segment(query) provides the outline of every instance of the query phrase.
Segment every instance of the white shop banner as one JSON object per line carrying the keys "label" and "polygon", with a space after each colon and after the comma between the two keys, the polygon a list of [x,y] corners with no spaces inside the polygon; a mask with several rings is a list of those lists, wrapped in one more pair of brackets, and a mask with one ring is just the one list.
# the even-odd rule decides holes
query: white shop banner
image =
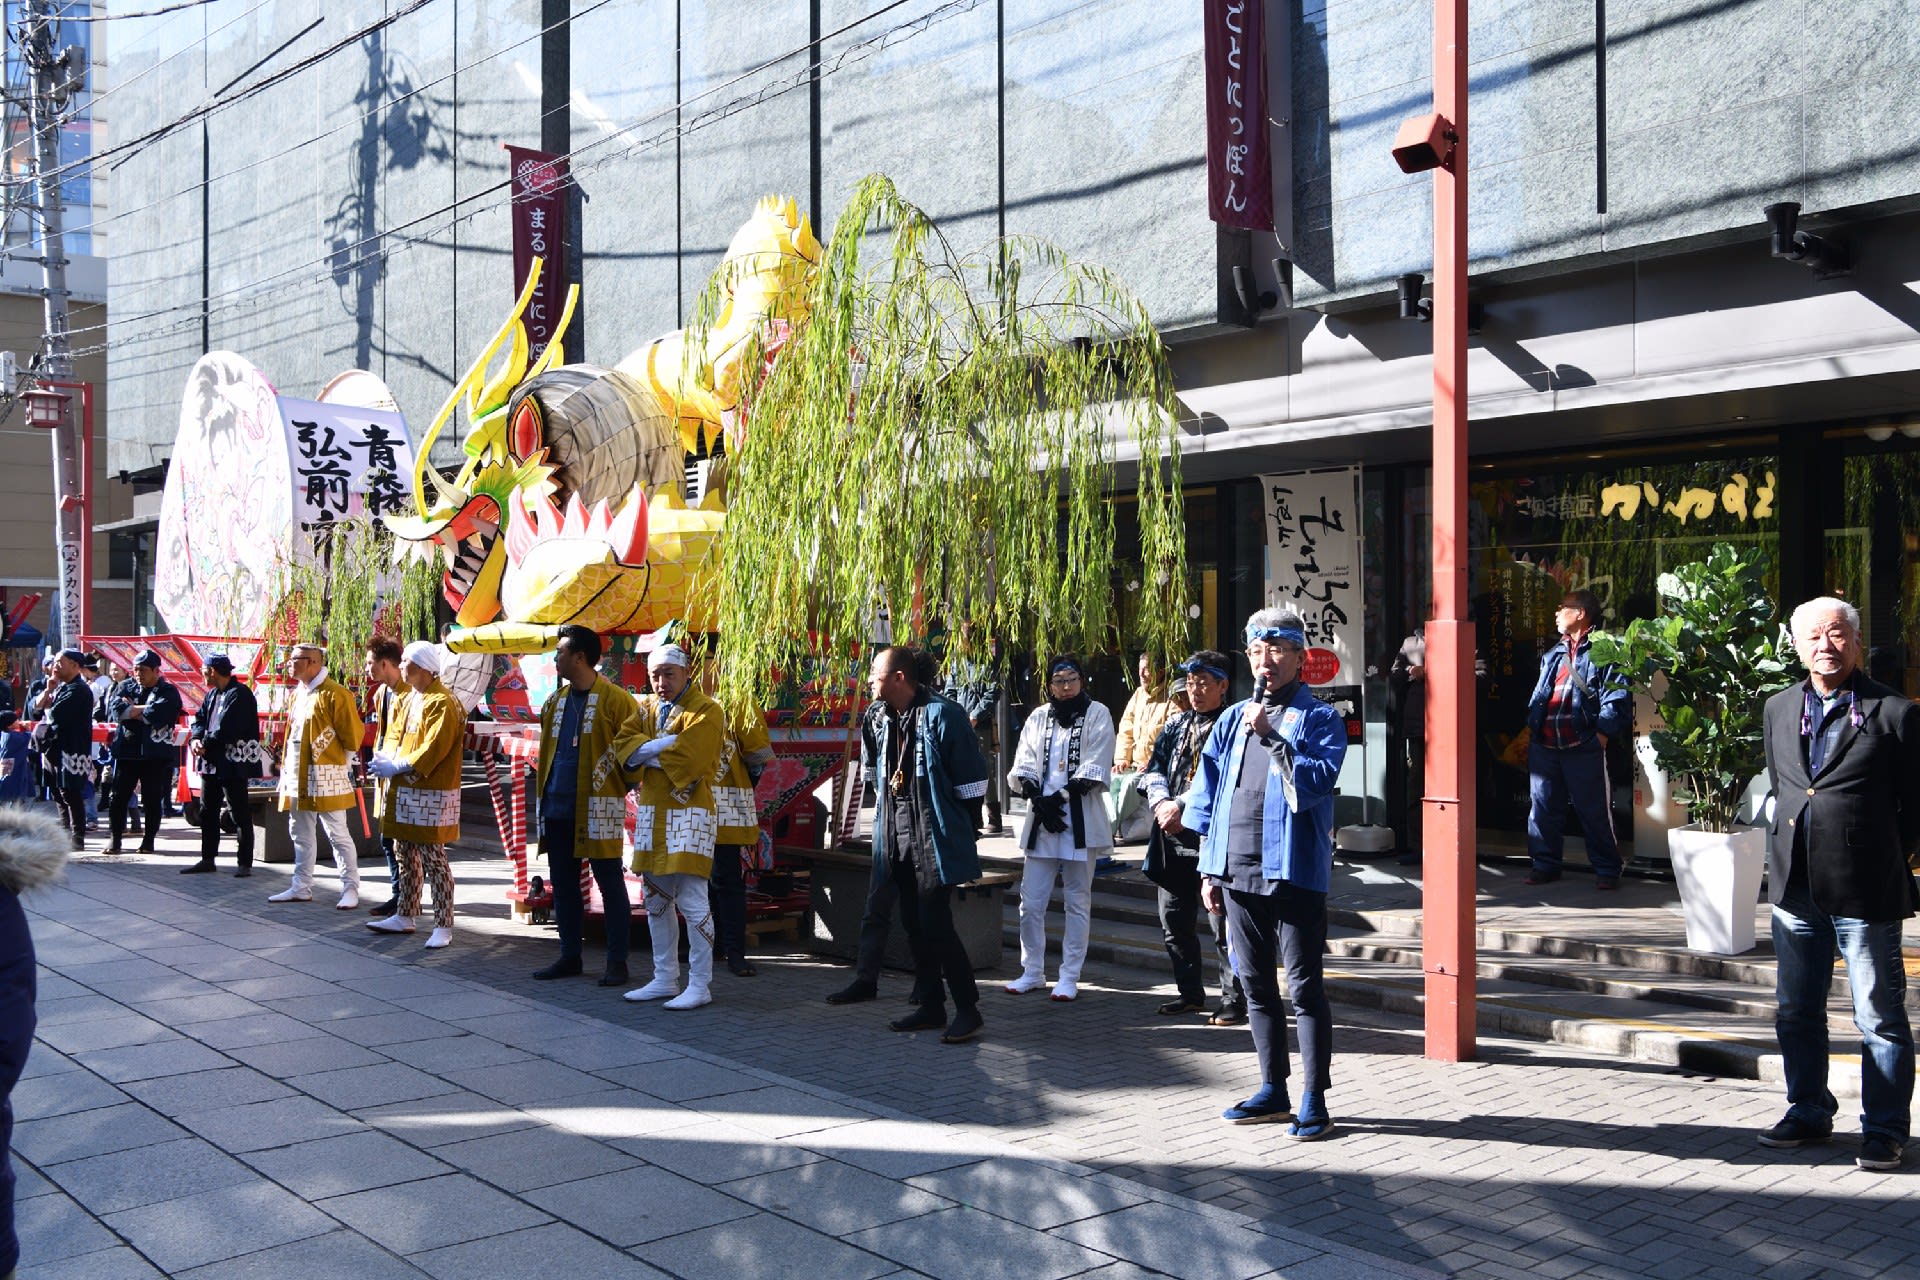
{"label": "white shop banner", "polygon": [[1358,468],[1260,475],[1264,503],[1266,600],[1269,606],[1294,609],[1305,621],[1309,654],[1302,675],[1311,686],[1360,686],[1363,667],[1363,597]]}
{"label": "white shop banner", "polygon": [[285,426],[293,483],[293,513],[296,526],[318,525],[364,514],[373,517],[410,509],[413,457],[403,416],[396,411],[280,396],[277,403]]}

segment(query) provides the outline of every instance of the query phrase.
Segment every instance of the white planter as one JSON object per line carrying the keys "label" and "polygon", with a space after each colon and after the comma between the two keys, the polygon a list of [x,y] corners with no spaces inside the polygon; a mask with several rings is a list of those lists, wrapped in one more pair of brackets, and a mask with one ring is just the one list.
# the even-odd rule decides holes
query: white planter
{"label": "white planter", "polygon": [[1741,827],[1730,833],[1709,833],[1692,824],[1668,831],[1669,853],[1681,896],[1688,949],[1702,953],[1733,955],[1744,953],[1754,947],[1756,905],[1766,863],[1766,831],[1764,827]]}

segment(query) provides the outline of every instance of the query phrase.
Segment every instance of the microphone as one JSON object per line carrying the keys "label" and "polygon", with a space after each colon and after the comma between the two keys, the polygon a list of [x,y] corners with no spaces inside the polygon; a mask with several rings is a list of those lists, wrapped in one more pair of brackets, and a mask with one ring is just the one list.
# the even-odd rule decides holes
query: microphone
{"label": "microphone", "polygon": [[[1256,677],[1253,693],[1250,701],[1255,704],[1264,704],[1268,685],[1268,674],[1263,670]],[[1243,728],[1246,733],[1251,735],[1253,731],[1251,724],[1243,721]]]}

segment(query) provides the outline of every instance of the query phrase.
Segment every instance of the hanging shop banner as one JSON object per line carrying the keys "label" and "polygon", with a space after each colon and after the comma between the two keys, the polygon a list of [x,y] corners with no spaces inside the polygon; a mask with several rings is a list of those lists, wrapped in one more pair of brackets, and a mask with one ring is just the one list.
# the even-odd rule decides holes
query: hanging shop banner
{"label": "hanging shop banner", "polygon": [[300,526],[322,525],[362,514],[373,518],[411,508],[410,478],[413,471],[413,457],[404,422],[399,412],[352,405],[279,397],[279,409],[285,428],[294,491],[293,520]]}
{"label": "hanging shop banner", "polygon": [[1204,0],[1204,29],[1210,218],[1225,225],[1267,231],[1275,229],[1266,102],[1267,89],[1263,0]]}
{"label": "hanging shop banner", "polygon": [[529,359],[537,357],[545,348],[559,322],[569,283],[569,269],[563,253],[567,212],[566,191],[569,181],[566,157],[507,144],[509,157],[515,295],[524,284],[535,256],[544,260],[540,283],[523,318],[529,342]]}
{"label": "hanging shop banner", "polygon": [[1261,476],[1266,534],[1266,596],[1268,605],[1296,610],[1306,623],[1308,649],[1302,677],[1320,693],[1351,686],[1357,695],[1362,673],[1363,593],[1359,508],[1359,469],[1344,469]]}

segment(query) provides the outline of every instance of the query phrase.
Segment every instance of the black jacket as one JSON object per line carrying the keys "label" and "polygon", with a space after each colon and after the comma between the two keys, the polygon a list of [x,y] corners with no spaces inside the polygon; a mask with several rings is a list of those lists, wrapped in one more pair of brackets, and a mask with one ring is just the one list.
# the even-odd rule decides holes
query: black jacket
{"label": "black jacket", "polygon": [[1777,800],[1769,840],[1768,889],[1770,902],[1780,903],[1790,878],[1795,834],[1804,834],[1809,887],[1815,904],[1830,915],[1879,922],[1909,918],[1920,905],[1920,893],[1908,868],[1908,857],[1920,848],[1920,707],[1889,687],[1855,674],[1853,689],[1861,722],[1857,728],[1846,712],[1837,738],[1818,775],[1809,777],[1805,736],[1800,732],[1807,682],[1803,680],[1769,699],[1765,711],[1765,744],[1769,780]]}
{"label": "black jacket", "polygon": [[50,768],[67,776],[64,785],[72,785],[87,778],[91,772],[93,692],[84,679],[77,677],[58,686],[45,716],[49,727],[41,746]]}
{"label": "black jacket", "polygon": [[[106,705],[106,717],[117,729],[111,748],[115,760],[149,760],[178,761],[178,748],[171,734],[183,716],[182,699],[176,687],[162,677],[149,689],[143,688],[136,677],[130,677],[117,684],[109,694]],[[135,707],[143,708],[142,717],[127,719],[128,712]]]}
{"label": "black jacket", "polygon": [[248,686],[235,678],[222,690],[209,689],[192,722],[191,740],[200,744],[202,756],[200,769],[202,776],[249,780],[261,776],[263,759],[255,697]]}

